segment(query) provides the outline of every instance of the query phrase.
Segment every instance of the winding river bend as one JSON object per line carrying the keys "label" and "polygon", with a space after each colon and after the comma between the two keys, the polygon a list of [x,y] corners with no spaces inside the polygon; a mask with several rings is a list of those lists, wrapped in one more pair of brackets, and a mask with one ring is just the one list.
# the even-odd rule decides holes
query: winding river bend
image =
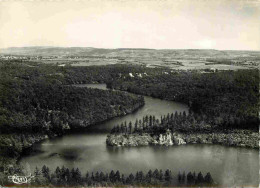
{"label": "winding river bend", "polygon": [[[183,104],[175,102],[162,100],[149,97],[145,97],[145,105],[141,108],[132,114],[122,117],[115,118],[106,122],[91,127],[79,133],[75,133],[67,134],[61,137],[46,140],[33,146],[33,152],[26,156],[22,157],[20,162],[33,171],[36,166],[41,167],[46,164],[52,171],[58,166],[64,165],[69,168],[78,167],[84,173],[88,171],[97,171],[110,172],[112,168],[126,174],[133,173],[139,170],[145,171],[158,169],[171,169],[175,177],[179,171],[185,171],[186,173],[190,171],[202,172],[205,176],[206,172],[210,172],[214,180],[221,185],[239,185],[258,186],[259,164],[259,155],[258,150],[245,148],[228,147],[217,145],[192,145],[170,146],[171,147],[161,146],[129,147],[114,148],[106,146],[106,136],[110,131],[114,125],[119,124],[125,121],[130,121],[134,122],[137,118],[139,119],[146,115],[154,115],[158,118],[163,115],[177,111],[184,111],[188,112],[188,107]],[[106,89],[106,84],[85,84],[76,87],[89,87],[101,89]]]}

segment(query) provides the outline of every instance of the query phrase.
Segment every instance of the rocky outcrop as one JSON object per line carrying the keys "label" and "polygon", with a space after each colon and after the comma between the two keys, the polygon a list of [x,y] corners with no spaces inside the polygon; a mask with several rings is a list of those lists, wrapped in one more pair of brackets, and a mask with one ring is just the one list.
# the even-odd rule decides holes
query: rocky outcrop
{"label": "rocky outcrop", "polygon": [[259,134],[255,132],[244,130],[237,130],[227,133],[221,133],[199,134],[193,133],[195,134],[190,134],[172,133],[168,130],[165,134],[161,134],[153,136],[147,133],[141,135],[139,134],[131,134],[127,135],[123,134],[112,134],[108,135],[106,142],[108,146],[142,146],[151,144],[152,145],[163,145],[168,146],[172,145],[195,144],[218,144],[230,146],[245,147],[255,148],[259,148]]}
{"label": "rocky outcrop", "polygon": [[168,129],[165,134],[159,134],[157,137],[156,135],[152,137],[151,135],[147,133],[143,134],[131,134],[127,135],[123,134],[112,134],[108,135],[106,141],[107,145],[112,146],[138,146],[155,145],[166,145],[164,146],[177,145],[186,144],[186,142],[177,134],[172,134]]}
{"label": "rocky outcrop", "polygon": [[143,146],[148,145],[153,142],[153,138],[148,134],[138,135],[133,134],[129,135],[118,134],[120,135],[111,134],[113,135],[108,135],[106,142],[107,142],[107,145],[114,146]]}
{"label": "rocky outcrop", "polygon": [[158,144],[163,145],[173,145],[172,136],[171,132],[167,130],[166,134],[161,134],[159,135],[159,139]]}
{"label": "rocky outcrop", "polygon": [[186,142],[180,135],[176,134],[177,135],[173,136],[173,141],[175,145],[181,145],[186,144]]}

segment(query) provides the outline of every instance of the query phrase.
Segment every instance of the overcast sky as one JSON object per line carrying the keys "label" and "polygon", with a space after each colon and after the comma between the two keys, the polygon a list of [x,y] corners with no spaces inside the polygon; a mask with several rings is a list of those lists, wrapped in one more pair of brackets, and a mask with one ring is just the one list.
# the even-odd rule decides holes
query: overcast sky
{"label": "overcast sky", "polygon": [[260,50],[260,1],[233,0],[224,0],[220,1],[208,0],[98,0],[75,1],[71,0],[67,1],[37,0],[24,2],[12,1],[0,1],[0,48],[19,46],[74,46],[108,48],[155,48],[164,49],[207,48],[230,50]]}

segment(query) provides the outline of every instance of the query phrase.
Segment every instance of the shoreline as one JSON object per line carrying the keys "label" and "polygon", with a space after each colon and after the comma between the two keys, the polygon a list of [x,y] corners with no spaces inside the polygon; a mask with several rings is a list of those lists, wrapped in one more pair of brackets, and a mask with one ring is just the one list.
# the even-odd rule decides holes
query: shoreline
{"label": "shoreline", "polygon": [[[111,117],[105,120],[101,120],[101,121],[90,124],[72,128],[71,130],[71,126],[69,129],[65,129],[63,133],[57,134],[50,132],[52,133],[30,133],[28,132],[16,134],[17,133],[1,134],[0,137],[2,139],[11,138],[16,141],[10,145],[5,146],[1,146],[0,145],[0,150],[1,148],[2,147],[3,151],[3,155],[0,157],[0,167],[5,166],[16,164],[20,165],[19,164],[21,157],[27,153],[30,153],[32,148],[35,144],[43,142],[44,140],[54,138],[65,135],[66,133],[79,131],[83,129],[87,129],[88,127],[97,125],[115,118],[124,116],[134,112],[145,105],[145,100],[137,105],[134,105],[131,109],[127,109],[119,114],[113,117]],[[4,155],[6,153],[4,150],[10,150],[8,149],[14,150],[14,152],[13,156],[10,156]],[[16,150],[13,149],[13,147],[16,147]]]}

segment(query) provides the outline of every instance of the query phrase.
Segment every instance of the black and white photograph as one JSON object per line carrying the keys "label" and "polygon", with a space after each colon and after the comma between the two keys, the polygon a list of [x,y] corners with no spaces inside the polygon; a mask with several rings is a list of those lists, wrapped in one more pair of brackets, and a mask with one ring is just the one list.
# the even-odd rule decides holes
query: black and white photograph
{"label": "black and white photograph", "polygon": [[0,0],[0,188],[15,187],[200,187],[259,187],[259,110],[260,102],[259,98],[260,38],[260,0]]}

